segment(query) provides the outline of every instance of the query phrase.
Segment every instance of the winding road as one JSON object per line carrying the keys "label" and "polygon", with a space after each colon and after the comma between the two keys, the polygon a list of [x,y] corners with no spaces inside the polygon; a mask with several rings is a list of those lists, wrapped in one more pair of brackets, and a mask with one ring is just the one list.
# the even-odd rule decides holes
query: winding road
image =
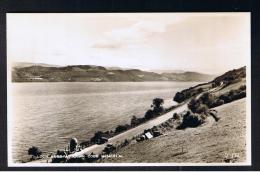
{"label": "winding road", "polygon": [[166,121],[171,118],[172,118],[174,112],[175,113],[179,113],[187,109],[187,103],[184,104],[169,112],[165,114],[155,118],[153,120],[147,121],[147,122],[136,127],[128,130],[124,132],[109,139],[108,138],[108,142],[105,143],[100,145],[95,144],[80,151],[73,154],[68,155],[68,159],[76,157],[79,157],[83,155],[88,155],[92,153],[92,152],[95,154],[101,154],[103,150],[106,146],[108,144],[113,144],[111,145],[119,144],[125,141],[125,139],[128,139],[143,133],[143,132],[145,129],[149,129],[162,123]]}

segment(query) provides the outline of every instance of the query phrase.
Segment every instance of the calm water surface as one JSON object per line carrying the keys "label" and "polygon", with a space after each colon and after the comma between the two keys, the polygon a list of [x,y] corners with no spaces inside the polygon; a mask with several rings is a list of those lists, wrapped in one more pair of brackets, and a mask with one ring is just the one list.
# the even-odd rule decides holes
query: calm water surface
{"label": "calm water surface", "polygon": [[58,149],[64,149],[70,138],[75,137],[81,142],[90,138],[98,130],[104,131],[114,129],[116,125],[130,122],[131,116],[135,115],[141,117],[150,107],[153,98],[158,97],[162,98],[166,100],[165,104],[169,105],[174,103],[172,99],[176,92],[195,85],[199,83],[193,82],[107,82],[103,83],[91,82],[74,82],[72,83],[12,83],[12,89],[11,93],[12,99],[12,116],[11,120],[12,126],[12,152],[14,161],[19,161],[28,159],[27,151],[30,146],[38,146],[46,154],[54,152]]}

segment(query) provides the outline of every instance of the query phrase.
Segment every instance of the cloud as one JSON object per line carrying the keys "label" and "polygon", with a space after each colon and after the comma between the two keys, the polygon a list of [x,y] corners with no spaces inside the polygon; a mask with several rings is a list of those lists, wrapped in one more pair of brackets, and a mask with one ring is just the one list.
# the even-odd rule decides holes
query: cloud
{"label": "cloud", "polygon": [[104,41],[102,42],[98,42],[94,44],[91,46],[92,48],[103,49],[118,49],[124,46],[120,43],[118,42],[112,42]]}
{"label": "cloud", "polygon": [[144,41],[157,34],[162,33],[166,31],[168,25],[172,24],[172,22],[170,21],[163,22],[159,21],[155,21],[151,20],[145,21],[142,20],[137,22],[131,26],[113,30],[105,33],[102,39],[92,44],[91,48],[112,49],[117,49],[125,47],[132,47],[136,44],[141,43]]}

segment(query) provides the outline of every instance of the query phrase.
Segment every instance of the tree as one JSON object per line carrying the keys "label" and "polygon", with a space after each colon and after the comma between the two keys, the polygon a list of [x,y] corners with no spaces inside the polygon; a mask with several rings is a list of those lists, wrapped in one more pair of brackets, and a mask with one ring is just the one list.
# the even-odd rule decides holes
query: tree
{"label": "tree", "polygon": [[131,127],[127,124],[123,125],[118,125],[115,130],[115,133],[119,133],[125,131],[129,128]]}
{"label": "tree", "polygon": [[41,156],[42,155],[42,151],[37,147],[35,146],[33,146],[29,148],[28,151],[28,155],[32,155],[33,160],[35,157],[37,158]]}
{"label": "tree", "polygon": [[162,105],[163,105],[164,101],[164,100],[160,98],[157,98],[153,99],[153,104],[152,105],[154,114],[155,113],[156,115],[156,113],[160,113],[164,111],[164,109]]}
{"label": "tree", "polygon": [[174,97],[173,100],[177,102],[177,103],[181,103],[182,102],[186,99],[185,95],[181,92],[177,92]]}
{"label": "tree", "polygon": [[199,114],[203,113],[206,114],[208,110],[208,106],[205,104],[203,104],[202,100],[198,99],[200,100],[192,99],[188,104],[188,108],[194,113],[199,113]]}
{"label": "tree", "polygon": [[205,117],[203,115],[195,114],[189,111],[187,111],[186,114],[184,114],[182,122],[178,127],[177,125],[177,129],[184,129],[188,127],[196,127],[200,125],[205,122]]}
{"label": "tree", "polygon": [[194,114],[196,112],[198,108],[200,103],[198,103],[200,102],[195,99],[193,99],[188,103],[188,107]]}
{"label": "tree", "polygon": [[139,124],[140,123],[138,118],[134,115],[135,116],[132,116],[131,122],[131,126],[135,126]]}
{"label": "tree", "polygon": [[93,143],[97,143],[99,139],[100,141],[101,137],[103,137],[104,133],[101,131],[97,131],[91,139],[90,141]]}
{"label": "tree", "polygon": [[164,102],[164,100],[160,98],[157,98],[153,99],[153,106],[158,108],[158,107],[162,106],[162,105]]}
{"label": "tree", "polygon": [[144,118],[145,116],[145,119],[150,119],[154,117],[154,113],[153,110],[149,109],[145,114]]}
{"label": "tree", "polygon": [[213,103],[214,103],[216,98],[215,99],[214,95],[207,92],[203,94],[200,98],[200,100],[201,100],[203,104],[208,105],[206,106],[211,107]]}

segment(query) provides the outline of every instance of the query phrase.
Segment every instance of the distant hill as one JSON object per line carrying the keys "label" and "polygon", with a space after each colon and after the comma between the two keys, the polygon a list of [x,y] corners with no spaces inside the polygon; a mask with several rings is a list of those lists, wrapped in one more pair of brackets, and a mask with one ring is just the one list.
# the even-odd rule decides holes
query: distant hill
{"label": "distant hill", "polygon": [[88,65],[77,65],[61,67],[53,66],[46,64],[34,64],[24,63],[13,67],[12,76],[12,81],[15,82],[111,82],[132,81],[136,82],[149,81],[208,81],[212,80],[215,76],[193,72],[175,73],[166,73],[160,74],[152,72],[143,71],[138,69],[133,69],[109,68],[104,67],[100,66]]}
{"label": "distant hill", "polygon": [[166,73],[183,73],[187,71],[181,70],[149,70],[149,72],[154,72],[159,74]]}
{"label": "distant hill", "polygon": [[44,63],[35,63],[21,62],[14,62],[13,64],[12,62],[12,67],[15,68],[21,68],[33,66],[37,66],[48,67],[61,67],[57,65],[53,65]]}
{"label": "distant hill", "polygon": [[184,72],[182,73],[163,73],[161,74],[162,76],[167,78],[172,81],[210,81],[213,77],[214,79],[214,75],[202,74],[203,73],[191,72]]}

